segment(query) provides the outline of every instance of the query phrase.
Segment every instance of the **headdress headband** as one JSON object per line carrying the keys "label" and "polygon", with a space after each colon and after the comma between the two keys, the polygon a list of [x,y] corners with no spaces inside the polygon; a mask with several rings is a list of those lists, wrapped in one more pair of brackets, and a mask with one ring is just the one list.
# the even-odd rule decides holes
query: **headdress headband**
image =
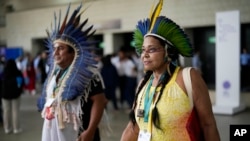
{"label": "headdress headband", "polygon": [[140,55],[142,51],[142,46],[144,38],[148,36],[153,36],[158,38],[164,41],[169,45],[175,48],[176,48],[177,52],[183,56],[190,57],[193,55],[193,49],[187,36],[181,28],[174,22],[170,19],[164,16],[159,16],[160,13],[163,5],[163,0],[160,0],[154,9],[154,5],[151,10],[149,18],[142,20],[138,22],[133,36],[136,50],[136,52]]}
{"label": "headdress headband", "polygon": [[[91,31],[93,26],[92,25],[84,29],[82,29],[86,26],[88,19],[86,19],[80,24],[80,19],[81,15],[86,9],[82,13],[80,11],[82,4],[77,8],[76,8],[69,19],[68,18],[70,7],[69,5],[64,19],[61,25],[60,23],[61,19],[61,10],[59,13],[59,17],[58,21],[55,13],[54,18],[54,27],[51,28],[51,32],[47,30],[48,38],[46,44],[49,50],[49,57],[48,63],[50,68],[47,79],[44,85],[45,87],[48,82],[52,77],[58,68],[54,62],[53,54],[54,48],[53,49],[54,43],[58,42],[66,44],[74,49],[75,55],[72,63],[67,70],[67,73],[64,78],[61,84],[62,89],[58,90],[61,96],[62,101],[72,100],[85,91],[89,84],[93,73],[90,69],[91,67],[95,67],[96,62],[90,50],[94,48],[90,46],[97,43],[93,41],[89,41],[89,37],[93,35],[95,31]],[[44,88],[40,102],[39,109],[44,105],[46,93],[46,88]]]}

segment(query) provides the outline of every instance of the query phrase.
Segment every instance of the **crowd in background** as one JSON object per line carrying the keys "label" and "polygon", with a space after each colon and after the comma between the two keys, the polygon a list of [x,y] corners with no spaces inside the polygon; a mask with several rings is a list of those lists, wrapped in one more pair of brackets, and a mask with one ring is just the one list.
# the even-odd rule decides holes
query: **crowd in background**
{"label": "crowd in background", "polygon": [[1,99],[0,106],[0,123],[4,125],[6,134],[10,133],[13,130],[14,133],[18,133],[22,131],[19,125],[19,115],[21,100],[20,101],[21,94],[27,93],[31,95],[39,94],[41,89],[40,89],[43,83],[47,76],[46,64],[47,54],[44,50],[38,54],[38,55],[34,57],[28,52],[25,53],[17,58],[11,58],[6,61],[4,56],[1,56],[0,67],[0,95]]}
{"label": "crowd in background", "polygon": [[[98,67],[103,78],[105,86],[105,94],[107,98],[112,104],[114,110],[121,110],[119,109],[129,110],[132,106],[134,99],[137,83],[138,85],[139,81],[143,76],[143,67],[140,62],[140,58],[135,52],[134,48],[122,46],[116,53],[104,55],[97,55]],[[27,52],[15,59],[14,61],[17,68],[21,73],[23,78],[23,89],[22,93],[32,95],[40,94],[42,86],[46,79],[48,70],[48,65],[46,64],[47,56],[47,51],[43,51],[36,54],[36,56],[32,56],[30,52]],[[3,71],[5,66],[6,60],[2,56],[0,64],[0,77],[2,80]],[[1,113],[0,120],[2,123],[2,115]],[[2,111],[2,105],[0,109]],[[1,94],[2,96],[2,89]]]}
{"label": "crowd in background", "polygon": [[[104,55],[97,55],[97,60],[99,61],[98,65],[99,69],[104,81],[105,85],[105,93],[107,98],[112,104],[114,110],[118,110],[121,108],[126,108],[128,109],[132,107],[133,102],[137,84],[138,84],[144,73],[142,63],[140,63],[140,58],[135,52],[134,48],[130,47],[122,46],[116,53]],[[42,85],[46,79],[48,70],[48,66],[46,63],[47,55],[47,51],[40,51],[37,55],[33,57],[29,52],[24,53],[23,55],[15,59],[17,67],[22,73],[24,80],[24,93],[27,93],[31,95],[39,94],[41,90]],[[248,77],[242,77],[242,76],[246,76],[246,66],[250,66],[248,64],[246,65],[243,63],[249,55],[246,53],[242,53],[241,58],[242,71],[241,74],[241,80],[242,86],[247,86],[243,80]],[[0,78],[2,79],[5,61],[4,57],[1,57],[0,64]],[[2,116],[0,116],[0,121],[2,121]],[[193,57],[194,61],[196,57]],[[125,106],[128,105],[128,107]]]}
{"label": "crowd in background", "polygon": [[47,55],[46,51],[41,51],[34,57],[28,52],[21,56],[16,59],[16,63],[18,68],[22,73],[24,77],[25,83],[24,89],[29,93],[29,94],[34,95],[37,93],[37,89],[36,84],[38,84],[41,86],[44,82],[47,76],[48,66],[46,63]]}
{"label": "crowd in background", "polygon": [[[134,99],[137,84],[142,77],[143,73],[143,67],[141,63],[140,64],[140,59],[137,55],[134,50],[134,48],[128,47],[121,47],[118,52],[114,55],[110,54],[106,55],[102,58],[102,66],[100,70],[104,81],[105,87],[105,91],[106,97],[110,100],[111,100],[115,110],[118,110],[119,108],[117,103],[119,102],[120,108],[125,108],[125,104],[129,106],[129,110],[132,106]],[[119,95],[116,94],[118,93]]]}
{"label": "crowd in background", "polygon": [[[125,109],[130,109],[132,106],[137,85],[144,74],[143,69],[142,63],[140,63],[140,58],[135,52],[134,48],[130,47],[122,46],[116,53],[104,55],[97,55],[97,59],[99,62],[97,67],[98,67],[103,78],[105,85],[105,93],[107,98],[112,104],[114,110]],[[24,53],[23,55],[15,59],[16,66],[22,73],[24,81],[23,93],[27,93],[31,95],[40,94],[42,85],[45,81],[47,76],[48,69],[48,65],[46,63],[47,55],[47,51],[40,51],[37,55],[33,57],[29,52]],[[241,82],[242,86],[246,87],[246,82],[244,78],[248,78],[245,73],[249,65],[246,62],[244,65],[244,60],[248,60],[250,55],[246,51],[241,54]],[[2,55],[0,62],[0,79],[2,80],[3,73],[4,67],[6,61]],[[2,107],[0,107],[0,113],[2,113]],[[2,116],[0,116],[0,122],[2,122]],[[0,81],[1,85],[2,88],[2,81]],[[195,60],[196,56],[192,58]],[[1,99],[0,105],[2,101]]]}

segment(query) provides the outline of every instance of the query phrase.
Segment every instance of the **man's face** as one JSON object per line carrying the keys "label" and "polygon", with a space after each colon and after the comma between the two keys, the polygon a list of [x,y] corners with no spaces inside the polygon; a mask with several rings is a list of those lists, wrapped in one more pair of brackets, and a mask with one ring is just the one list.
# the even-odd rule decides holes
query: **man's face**
{"label": "man's face", "polygon": [[63,69],[67,68],[72,62],[74,58],[74,54],[73,50],[72,52],[69,51],[69,47],[65,44],[57,42],[54,45],[54,50],[53,54],[54,58],[56,64]]}

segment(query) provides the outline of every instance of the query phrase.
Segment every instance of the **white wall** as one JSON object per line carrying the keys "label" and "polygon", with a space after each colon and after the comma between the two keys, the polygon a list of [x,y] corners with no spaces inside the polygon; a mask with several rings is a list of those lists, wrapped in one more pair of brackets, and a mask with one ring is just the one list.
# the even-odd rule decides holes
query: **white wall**
{"label": "white wall", "polygon": [[5,43],[7,39],[5,38],[7,37],[6,34],[6,28],[0,28],[0,43]]}
{"label": "white wall", "polygon": [[[162,15],[165,15],[170,18],[183,27],[186,28],[194,27],[211,26],[215,25],[215,13],[219,11],[235,10],[236,9],[240,10],[240,17],[241,23],[250,23],[250,17],[248,13],[250,13],[250,0],[179,0],[165,0],[163,6]],[[89,22],[98,25],[110,20],[115,20],[117,19],[121,21],[121,29],[105,30],[98,30],[96,34],[115,33],[133,31],[138,20],[148,17],[153,1],[151,0],[102,0],[100,1],[94,1],[85,3],[84,7],[90,6],[84,14],[83,14],[82,18],[89,18]],[[67,5],[63,6],[51,7],[47,8],[13,13],[7,14],[6,25],[6,31],[0,30],[1,38],[6,39],[7,46],[22,46],[26,50],[32,50],[31,39],[34,38],[46,37],[45,29],[50,27],[50,25],[53,20],[53,16],[54,12],[58,12],[60,8],[62,11],[62,16],[64,16]],[[71,8],[71,10],[75,9],[78,4],[74,3]]]}

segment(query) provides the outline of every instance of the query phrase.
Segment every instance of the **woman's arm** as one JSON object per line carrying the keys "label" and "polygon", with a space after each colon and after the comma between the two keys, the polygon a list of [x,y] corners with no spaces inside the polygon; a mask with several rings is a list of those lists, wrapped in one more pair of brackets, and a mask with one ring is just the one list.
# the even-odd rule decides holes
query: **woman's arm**
{"label": "woman's arm", "polygon": [[200,122],[204,135],[206,141],[219,141],[220,139],[219,134],[216,123],[213,113],[212,109],[212,105],[210,99],[208,89],[205,83],[200,74],[197,70],[193,69],[191,69],[190,74],[191,72],[191,77],[193,93],[193,99],[194,105],[197,111],[199,118]]}
{"label": "woman's arm", "polygon": [[[136,122],[134,125],[131,120],[130,120],[128,124],[124,130],[122,136],[121,135],[121,140],[119,141],[137,141],[139,132],[139,128]],[[143,80],[144,79],[141,79],[136,89],[136,94],[138,90],[138,88],[141,84]],[[135,108],[134,106],[136,105],[133,105],[134,109]]]}
{"label": "woman's arm", "polygon": [[124,130],[122,136],[121,135],[121,140],[119,141],[137,141],[139,132],[139,128],[137,124],[133,125],[134,124],[130,121],[127,126]]}

